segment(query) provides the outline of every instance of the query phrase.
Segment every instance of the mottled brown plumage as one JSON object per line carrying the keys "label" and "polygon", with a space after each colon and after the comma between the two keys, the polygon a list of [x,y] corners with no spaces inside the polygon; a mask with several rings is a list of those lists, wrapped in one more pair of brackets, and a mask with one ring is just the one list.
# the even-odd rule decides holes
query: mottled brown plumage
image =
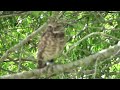
{"label": "mottled brown plumage", "polygon": [[42,36],[40,41],[38,45],[38,51],[37,55],[38,63],[38,68],[42,68],[46,66],[46,62],[55,59],[53,58],[57,58],[59,56],[63,49],[65,44],[64,33],[64,29],[62,25],[57,23],[52,23],[48,24],[48,25],[45,31]]}

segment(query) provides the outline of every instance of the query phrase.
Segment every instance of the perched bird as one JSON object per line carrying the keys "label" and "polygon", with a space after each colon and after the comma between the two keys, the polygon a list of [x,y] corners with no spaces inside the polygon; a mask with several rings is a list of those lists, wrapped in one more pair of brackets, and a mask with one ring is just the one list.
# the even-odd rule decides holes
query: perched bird
{"label": "perched bird", "polygon": [[38,45],[37,60],[38,58],[38,68],[42,68],[46,66],[47,65],[46,63],[51,61],[55,61],[53,60],[58,57],[63,50],[63,49],[65,45],[65,39],[64,28],[62,24],[58,23],[52,23],[48,24],[48,25],[45,31],[41,37],[40,41]]}

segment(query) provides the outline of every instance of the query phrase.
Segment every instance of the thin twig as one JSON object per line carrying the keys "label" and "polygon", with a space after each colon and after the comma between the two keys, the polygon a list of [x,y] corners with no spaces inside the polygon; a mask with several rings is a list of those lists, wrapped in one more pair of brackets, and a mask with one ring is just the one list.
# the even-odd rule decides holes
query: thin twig
{"label": "thin twig", "polygon": [[65,55],[68,55],[66,54],[78,45],[84,40],[94,35],[100,35],[104,36],[109,37],[115,40],[120,41],[120,39],[110,35],[106,34],[102,32],[95,32],[91,33],[87,35],[80,40],[70,47],[69,51],[67,51]]}
{"label": "thin twig", "polygon": [[[29,58],[31,59],[25,58],[21,58],[22,63],[24,61],[30,61],[36,63],[38,61],[35,59]],[[6,60],[2,62],[12,62],[10,61],[15,62],[19,61],[19,59],[15,59],[15,60],[9,57],[6,58],[10,60]]]}
{"label": "thin twig", "polygon": [[[75,34],[75,38],[81,35],[88,27],[88,25],[86,23],[84,27],[81,31],[80,29],[80,31],[76,36]],[[67,41],[68,42],[72,39],[72,35]]]}
{"label": "thin twig", "polygon": [[30,11],[26,11],[28,12],[23,12],[14,14],[4,15],[0,15],[0,18],[9,17],[11,17],[19,15],[23,15],[30,14],[32,12]]}
{"label": "thin twig", "polygon": [[17,73],[9,70],[7,70],[5,69],[0,67],[1,70],[6,71],[11,74],[15,73]]}

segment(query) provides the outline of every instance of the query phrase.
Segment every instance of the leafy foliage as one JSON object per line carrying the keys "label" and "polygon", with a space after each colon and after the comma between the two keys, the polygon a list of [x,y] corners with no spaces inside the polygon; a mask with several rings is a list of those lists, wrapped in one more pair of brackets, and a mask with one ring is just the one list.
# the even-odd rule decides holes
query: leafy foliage
{"label": "leafy foliage", "polygon": [[[96,53],[101,50],[109,47],[116,44],[119,40],[120,36],[120,13],[118,12],[109,12],[111,11],[103,12],[98,12],[90,11],[92,12],[82,11],[66,11],[62,17],[61,16],[62,19],[67,21],[68,25],[65,28],[67,42],[63,52],[62,56],[56,59],[55,63],[58,64],[63,64],[72,62]],[[44,23],[48,20],[52,13],[51,11],[34,11],[29,14],[23,15],[19,15],[8,17],[6,17],[0,18],[0,57],[9,49],[18,43],[29,35],[42,25]],[[37,65],[36,58],[36,54],[38,41],[41,34],[40,32],[40,34],[35,36],[35,37],[30,39],[28,43],[23,46],[17,51],[17,50],[9,55],[6,60],[5,60],[1,63],[0,64],[0,76],[8,74],[21,72],[24,71],[28,71],[36,68],[36,63]],[[113,57],[107,58],[109,59],[99,61],[88,66],[82,67],[78,67],[70,72],[65,72],[58,75],[53,76],[50,78],[59,78],[63,79],[68,78],[118,78],[120,77],[119,73],[120,67],[119,61],[119,56],[113,55]],[[76,43],[86,36],[90,34],[96,32],[103,32],[104,34],[112,36],[113,37],[109,37],[101,34],[94,34],[81,41],[78,45],[74,44]],[[71,49],[72,45],[73,46],[75,47]],[[118,39],[111,38],[114,37]]]}

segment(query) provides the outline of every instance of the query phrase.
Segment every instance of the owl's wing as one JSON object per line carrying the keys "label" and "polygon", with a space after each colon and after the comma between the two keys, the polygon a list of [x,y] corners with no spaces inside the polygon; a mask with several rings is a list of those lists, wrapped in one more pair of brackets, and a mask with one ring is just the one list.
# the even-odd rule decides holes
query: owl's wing
{"label": "owl's wing", "polygon": [[40,47],[37,54],[38,59],[43,58],[41,57],[43,50],[44,52],[44,50],[46,46],[45,44],[44,46]]}
{"label": "owl's wing", "polygon": [[46,46],[41,46],[43,47],[39,48],[37,55],[38,60],[38,64],[37,68],[42,68],[46,65],[44,61],[43,60],[42,53],[43,53]]}
{"label": "owl's wing", "polygon": [[46,34],[46,30],[41,36],[42,37]]}

